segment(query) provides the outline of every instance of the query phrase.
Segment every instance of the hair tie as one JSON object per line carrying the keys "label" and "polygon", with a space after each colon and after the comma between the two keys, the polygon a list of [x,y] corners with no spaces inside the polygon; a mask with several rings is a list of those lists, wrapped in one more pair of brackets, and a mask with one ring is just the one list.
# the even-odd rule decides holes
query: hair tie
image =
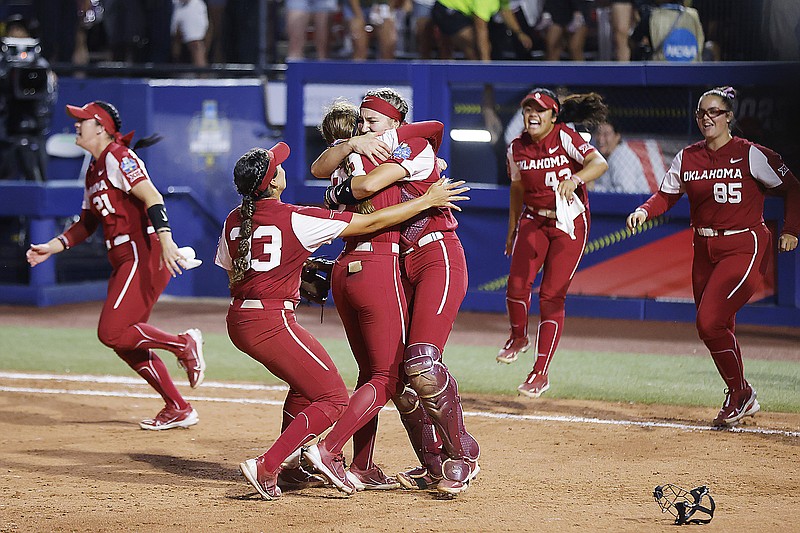
{"label": "hair tie", "polygon": [[729,87],[724,88],[722,92],[727,98],[734,99],[735,97],[735,92],[733,88],[729,86]]}
{"label": "hair tie", "polygon": [[135,132],[134,130],[123,136],[119,131],[114,132],[113,136],[116,142],[120,143],[129,148]]}

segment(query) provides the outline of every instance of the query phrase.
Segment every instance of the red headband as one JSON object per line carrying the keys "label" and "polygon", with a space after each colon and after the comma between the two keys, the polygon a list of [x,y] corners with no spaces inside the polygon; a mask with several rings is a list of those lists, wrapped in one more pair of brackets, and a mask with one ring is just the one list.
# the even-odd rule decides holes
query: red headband
{"label": "red headband", "polygon": [[524,107],[525,103],[532,100],[539,104],[544,110],[551,109],[558,115],[560,105],[557,100],[542,92],[537,91],[527,94],[521,101],[520,105]]}
{"label": "red headband", "polygon": [[134,130],[123,136],[116,128],[114,121],[110,114],[101,106],[93,102],[80,107],[69,105],[66,106],[66,111],[68,115],[77,120],[82,120],[95,119],[103,128],[108,133],[118,142],[123,144],[129,146],[134,134]]}
{"label": "red headband", "polygon": [[363,100],[360,107],[375,111],[399,122],[403,122],[403,116],[399,110],[386,101],[376,96],[371,96],[367,95]]}
{"label": "red headband", "polygon": [[286,160],[290,153],[290,149],[288,145],[283,142],[279,142],[270,149],[267,150],[270,160],[266,171],[260,182],[255,189],[254,196],[258,197],[267,189],[278,166]]}

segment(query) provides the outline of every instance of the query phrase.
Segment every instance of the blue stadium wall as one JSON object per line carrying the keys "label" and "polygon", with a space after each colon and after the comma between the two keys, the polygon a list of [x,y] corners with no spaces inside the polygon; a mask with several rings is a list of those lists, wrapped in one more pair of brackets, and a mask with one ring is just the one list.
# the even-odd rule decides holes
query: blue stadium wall
{"label": "blue stadium wall", "polygon": [[[52,132],[72,132],[72,121],[62,112],[64,104],[104,99],[119,106],[125,131],[136,129],[137,137],[158,132],[165,140],[140,152],[155,182],[166,197],[178,244],[194,246],[205,265],[172,281],[165,293],[178,296],[227,296],[227,275],[212,263],[222,220],[238,201],[231,183],[231,170],[237,158],[252,146],[268,146],[281,138],[290,144],[293,154],[284,166],[290,183],[283,197],[288,202],[318,204],[325,183],[311,178],[307,167],[320,150],[320,138],[313,129],[325,105],[341,94],[356,102],[366,87],[396,86],[413,101],[412,119],[442,119],[448,129],[479,127],[483,84],[494,84],[498,107],[509,109],[530,86],[566,86],[573,90],[605,89],[623,99],[641,98],[651,111],[645,119],[666,125],[693,141],[697,138],[690,112],[698,93],[710,86],[730,84],[768,93],[786,87],[800,69],[791,64],[745,63],[680,66],[657,64],[494,63],[490,64],[418,62],[356,64],[347,62],[289,63],[285,83],[271,84],[257,80],[109,80],[61,79]],[[576,277],[580,290],[569,293],[566,312],[574,316],[693,321],[695,308],[684,289],[676,294],[622,291],[623,297],[595,284],[605,276],[621,280],[641,278],[663,285],[662,258],[650,255],[640,262],[642,250],[670,253],[669,243],[682,241],[689,222],[685,200],[643,234],[632,236],[623,231],[625,215],[647,197],[637,195],[591,194],[592,224],[589,247]],[[473,184],[472,199],[458,216],[470,274],[469,289],[463,310],[505,312],[504,283],[510,261],[502,254],[507,224],[508,190],[489,145],[456,146],[447,136],[439,154],[451,163],[450,173]],[[79,212],[82,193],[79,177],[82,158],[51,158],[49,183],[0,182],[0,217],[24,217],[28,242],[43,242],[61,230],[68,217]],[[84,263],[76,263],[81,272],[70,272],[70,256],[79,246],[34,269],[19,266],[19,257],[2,257],[2,272],[13,272],[0,280],[0,302],[48,305],[105,297],[104,273],[85,275]],[[773,287],[739,313],[740,323],[800,326],[799,253],[777,255],[773,269]],[[763,144],[780,150],[797,173],[797,138]],[[779,230],[783,209],[780,199],[768,199],[766,216],[773,229]],[[95,237],[91,253],[102,259],[102,239]],[[335,257],[339,247],[332,243],[319,253]],[[631,112],[628,130],[645,120]],[[603,265],[612,265],[611,275],[606,276]]]}

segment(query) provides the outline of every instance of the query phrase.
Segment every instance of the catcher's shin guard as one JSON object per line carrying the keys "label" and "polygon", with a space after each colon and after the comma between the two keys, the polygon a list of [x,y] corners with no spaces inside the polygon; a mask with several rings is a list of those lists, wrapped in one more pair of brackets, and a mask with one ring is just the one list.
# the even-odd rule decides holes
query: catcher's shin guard
{"label": "catcher's shin guard", "polygon": [[438,436],[431,420],[425,412],[415,391],[409,387],[405,387],[402,393],[393,399],[414,450],[421,464],[426,468],[429,473],[438,478],[442,476],[442,459],[441,455],[442,441]]}
{"label": "catcher's shin guard", "polygon": [[417,394],[423,407],[439,432],[445,451],[449,458],[459,459],[467,456],[464,444],[474,442],[464,428],[463,416],[456,382],[443,363],[438,348],[432,345],[419,343],[407,347],[404,354],[404,368],[411,387]]}

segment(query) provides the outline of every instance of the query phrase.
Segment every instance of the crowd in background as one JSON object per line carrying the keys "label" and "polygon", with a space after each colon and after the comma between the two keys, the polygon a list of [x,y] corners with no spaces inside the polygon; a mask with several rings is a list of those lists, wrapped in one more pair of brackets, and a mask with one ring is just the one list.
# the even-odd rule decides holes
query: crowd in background
{"label": "crowd in background", "polygon": [[[51,63],[83,65],[102,62],[149,63],[183,63],[202,67],[212,64],[238,63],[257,64],[265,48],[268,64],[305,59],[448,59],[513,60],[598,60],[665,59],[659,52],[658,23],[663,34],[682,26],[697,40],[697,60],[800,60],[797,28],[800,20],[800,3],[795,0],[686,0],[680,3],[663,0],[484,0],[135,0],[9,0],[0,7],[1,20],[18,13],[24,16],[34,36],[41,40],[45,56]],[[668,10],[661,23],[656,10]]]}

